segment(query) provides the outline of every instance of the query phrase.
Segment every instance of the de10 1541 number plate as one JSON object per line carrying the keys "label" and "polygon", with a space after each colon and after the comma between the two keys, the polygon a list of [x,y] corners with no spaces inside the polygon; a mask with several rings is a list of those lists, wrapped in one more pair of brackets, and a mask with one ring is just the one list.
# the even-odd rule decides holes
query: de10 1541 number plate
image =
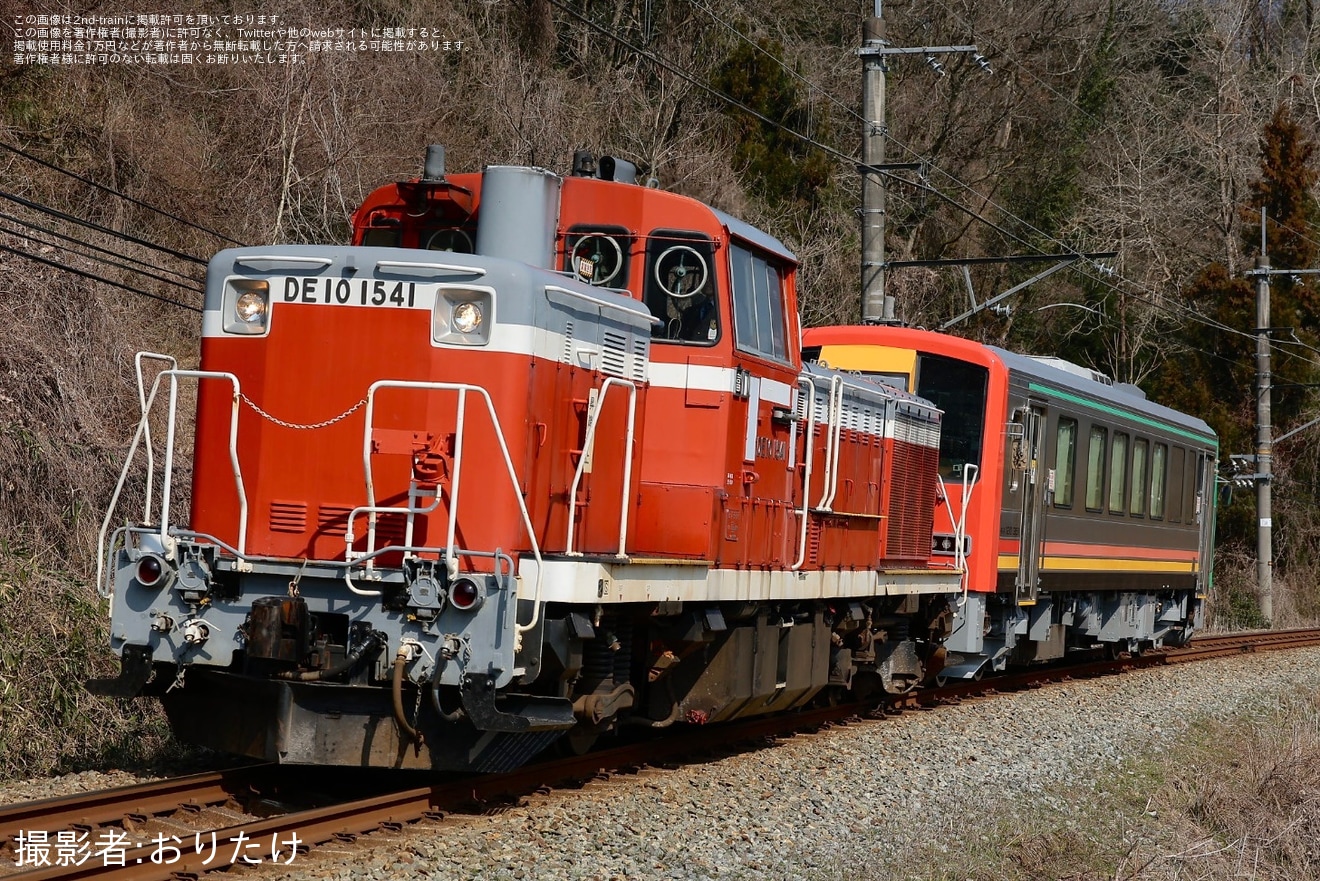
{"label": "de10 1541 number plate", "polygon": [[430,309],[434,305],[437,285],[411,282],[365,278],[356,279],[338,278],[306,278],[288,277],[279,281],[272,279],[272,288],[281,291],[281,302],[326,305],[371,306]]}

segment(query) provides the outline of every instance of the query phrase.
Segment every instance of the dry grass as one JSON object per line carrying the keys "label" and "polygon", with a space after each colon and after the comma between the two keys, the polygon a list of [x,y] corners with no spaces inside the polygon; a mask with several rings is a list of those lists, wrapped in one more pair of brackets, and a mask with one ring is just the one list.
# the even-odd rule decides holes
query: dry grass
{"label": "dry grass", "polygon": [[896,876],[919,881],[1206,881],[1315,881],[1320,878],[1320,694],[1309,694],[1230,721],[1200,724],[1174,744],[1088,785],[1082,784],[1054,794],[1048,805],[1020,806],[1011,818],[1001,817],[986,831],[955,830],[944,844],[924,847],[904,856]]}

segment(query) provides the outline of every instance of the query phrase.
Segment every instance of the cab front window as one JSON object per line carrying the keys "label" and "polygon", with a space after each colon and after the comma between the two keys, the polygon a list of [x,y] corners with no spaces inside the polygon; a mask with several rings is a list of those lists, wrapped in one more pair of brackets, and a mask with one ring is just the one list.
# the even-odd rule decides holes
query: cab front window
{"label": "cab front window", "polygon": [[944,411],[940,438],[939,471],[944,477],[961,477],[968,465],[980,466],[989,372],[985,367],[941,356],[925,354],[919,360],[916,394],[931,401]]}

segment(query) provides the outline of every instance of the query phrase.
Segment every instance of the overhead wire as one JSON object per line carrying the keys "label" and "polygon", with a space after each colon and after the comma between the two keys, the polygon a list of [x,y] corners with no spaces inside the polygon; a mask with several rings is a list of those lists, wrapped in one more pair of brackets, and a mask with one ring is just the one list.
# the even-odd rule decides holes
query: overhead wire
{"label": "overhead wire", "polygon": [[[123,263],[70,249],[64,249],[69,253],[87,260],[91,260],[126,271],[136,273],[173,286],[195,293],[204,293],[203,288],[187,285],[181,282],[141,269],[136,268]],[[10,229],[0,225],[0,232],[48,247],[60,247],[51,242],[17,230]]]}
{"label": "overhead wire", "polygon": [[[1067,96],[1059,91],[1002,47],[995,47],[997,55],[1013,65],[1018,70],[1058,99],[1066,103],[1089,118],[1092,122],[1101,123],[1100,119]],[[973,25],[942,0],[933,0],[967,30],[973,30]],[[1288,230],[1308,242],[1319,247],[1320,242],[1291,226],[1276,220],[1279,227]],[[1208,184],[1197,180],[1188,175],[1180,173],[1180,176],[1192,186],[1197,187],[1204,193],[1212,194]],[[1167,166],[1177,172],[1178,168],[1172,162],[1166,162]],[[1207,213],[1201,212],[1203,218],[1213,220]]]}
{"label": "overhead wire", "polygon": [[0,220],[8,221],[83,247],[145,267],[167,273],[174,276],[181,281],[187,282],[200,283],[199,279],[162,266],[158,266],[118,252],[99,246],[76,237],[61,233],[56,230],[4,212],[0,212]]}
{"label": "overhead wire", "polygon": [[245,246],[245,244],[229,236],[159,208],[127,194],[52,163],[10,144],[0,141],[0,147],[28,160],[36,163],[88,185],[192,228],[213,236],[221,240],[237,246]]}
{"label": "overhead wire", "polygon": [[74,267],[70,266],[0,243],[0,250],[16,255],[22,258],[36,262],[104,284],[124,290],[134,294],[165,303],[173,306],[200,314],[203,310],[198,307],[123,284]]}
{"label": "overhead wire", "polygon": [[[787,133],[807,142],[836,158],[853,163],[856,159],[755,111],[733,98],[703,84],[666,60],[640,49],[607,28],[568,8],[557,0],[551,0],[555,5],[634,52],[668,69],[712,95]],[[897,139],[890,130],[883,134],[890,142],[921,162],[924,168],[935,171],[956,186],[969,192],[985,204],[1039,236],[1073,253],[1077,253],[1074,248],[1056,237],[1041,230],[922,156],[917,150]],[[927,183],[915,182],[896,174],[881,171],[886,177],[929,193],[1013,241],[1039,252],[1038,248],[1020,235],[985,217],[977,210],[964,204]],[[1128,295],[1159,309],[1181,315],[1220,331],[1255,339],[1255,334],[1227,326],[1201,313],[1184,303],[1175,302],[1170,306],[1159,302],[1160,294],[1120,275],[1126,283],[1142,290],[1150,296],[1143,297],[1128,291]],[[749,45],[755,47],[791,75],[806,81],[779,59],[696,0],[692,2]],[[1118,293],[1123,293],[1111,280],[1087,271],[1083,265],[1073,269]],[[1270,344],[1278,349],[1281,355],[1299,356],[1280,347],[1271,339]],[[846,112],[865,123],[865,118],[849,107]],[[833,103],[845,106],[820,88],[820,93]]]}
{"label": "overhead wire", "polygon": [[0,191],[0,198],[22,205],[36,211],[115,237],[155,250],[198,265],[206,265],[207,261],[193,255],[119,231],[110,228],[8,192]]}

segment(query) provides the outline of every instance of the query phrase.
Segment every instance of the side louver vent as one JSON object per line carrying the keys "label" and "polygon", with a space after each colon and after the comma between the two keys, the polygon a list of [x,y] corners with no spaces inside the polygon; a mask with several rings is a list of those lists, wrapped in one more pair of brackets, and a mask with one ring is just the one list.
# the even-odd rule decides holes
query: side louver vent
{"label": "side louver vent", "polygon": [[647,366],[649,358],[649,339],[640,336],[633,339],[633,359],[631,375],[632,380],[639,383],[644,382],[647,376]]}
{"label": "side louver vent", "polygon": [[605,330],[602,339],[601,369],[605,374],[622,378],[626,377],[627,347],[627,338],[622,334],[613,331]]}
{"label": "side louver vent", "polygon": [[299,533],[305,532],[307,525],[307,506],[304,502],[282,501],[274,500],[270,503],[269,518],[269,526],[272,532]]}

